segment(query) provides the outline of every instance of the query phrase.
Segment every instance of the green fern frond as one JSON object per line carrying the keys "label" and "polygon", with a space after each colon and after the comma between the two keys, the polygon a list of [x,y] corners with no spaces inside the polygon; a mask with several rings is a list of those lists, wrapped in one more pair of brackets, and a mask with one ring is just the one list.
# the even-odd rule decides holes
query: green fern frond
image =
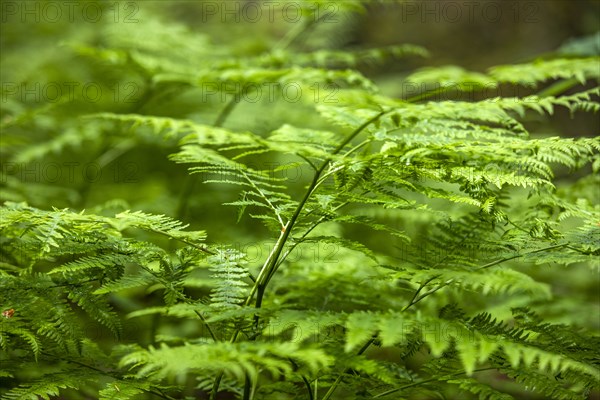
{"label": "green fern frond", "polygon": [[221,342],[210,345],[193,345],[189,344],[178,347],[169,347],[163,343],[159,349],[151,348],[131,353],[121,359],[120,366],[138,369],[135,375],[156,380],[166,376],[181,377],[190,372],[198,371],[217,372],[223,370],[229,375],[239,380],[243,380],[246,375],[256,377],[261,369],[275,376],[291,376],[293,372],[293,367],[290,360],[305,367],[313,373],[328,366],[331,362],[331,357],[320,350],[309,348],[299,348],[298,344],[286,342],[278,343],[225,343]]}
{"label": "green fern frond", "polygon": [[598,61],[598,57],[588,57],[584,58],[563,58],[547,60],[537,60],[531,63],[492,67],[488,73],[494,78],[501,82],[506,82],[528,86],[537,86],[538,82],[542,82],[551,79],[561,79],[576,78],[580,83],[584,84],[587,80],[600,78],[597,67]]}
{"label": "green fern frond", "polygon": [[127,211],[122,213],[117,214],[114,219],[110,220],[113,226],[120,231],[133,227],[157,233],[163,234],[172,238],[186,242],[195,243],[203,241],[206,237],[205,231],[184,231],[188,226],[178,221],[163,215],[154,215],[143,213],[139,211],[133,212]]}
{"label": "green fern frond", "polygon": [[0,347],[5,351],[9,350],[10,342],[10,335],[17,336],[21,338],[30,346],[31,350],[36,360],[38,359],[42,346],[35,334],[31,332],[26,329],[15,326],[6,322],[3,322],[1,328],[2,326],[2,331],[0,333]]}
{"label": "green fern frond", "polygon": [[475,379],[471,378],[461,378],[459,379],[455,378],[445,381],[451,384],[457,385],[459,388],[467,392],[477,395],[479,400],[512,400],[515,398],[508,394],[500,392],[489,386],[480,382]]}
{"label": "green fern frond", "polygon": [[401,272],[396,275],[396,278],[410,279],[416,282],[429,282],[433,285],[438,284],[455,285],[462,290],[472,290],[486,295],[501,294],[509,294],[513,295],[520,292],[528,294],[536,298],[543,298],[547,299],[551,298],[551,294],[550,287],[546,284],[537,282],[527,275],[512,269],[506,269],[483,270],[478,272],[465,270],[449,270],[440,268],[426,270]]}
{"label": "green fern frond", "polygon": [[2,396],[2,400],[37,400],[41,399],[50,400],[55,396],[59,396],[61,389],[71,388],[76,389],[83,383],[97,378],[95,374],[82,371],[72,370],[64,373],[48,374],[45,378],[39,382],[20,386],[9,391]]}
{"label": "green fern frond", "polygon": [[299,343],[306,341],[314,341],[318,342],[326,336],[328,330],[341,325],[343,319],[342,315],[328,312],[308,311],[301,310],[285,309],[275,313],[263,330],[263,334],[270,336],[278,336],[284,333],[289,332],[292,341]]}
{"label": "green fern frond", "polygon": [[418,70],[407,77],[406,80],[407,85],[435,85],[433,89],[450,89],[467,91],[487,89],[486,90],[497,88],[497,81],[491,77],[481,73],[467,71],[462,68],[457,66],[450,65],[439,67],[429,67]]}
{"label": "green fern frond", "polygon": [[243,265],[244,255],[230,250],[219,250],[216,255],[209,257],[209,261],[211,265],[209,268],[213,273],[212,277],[216,279],[216,286],[211,293],[211,305],[217,309],[227,310],[227,309],[240,307],[242,302],[247,296],[247,283],[243,281],[248,277],[248,271]]}
{"label": "green fern frond", "polygon": [[89,289],[76,288],[69,292],[68,297],[84,310],[91,317],[110,329],[117,338],[120,337],[122,330],[121,324],[117,314],[112,309],[105,301],[105,300],[96,296],[89,291]]}
{"label": "green fern frond", "polygon": [[140,128],[147,127],[151,128],[153,134],[169,139],[174,138],[188,140],[192,138],[197,141],[207,145],[222,145],[229,144],[233,142],[239,142],[241,136],[227,130],[207,125],[200,124],[191,120],[184,120],[166,117],[150,116],[134,114],[121,114],[101,113],[99,114],[87,115],[85,119],[94,119],[112,121],[116,121],[123,124],[128,124],[129,130],[134,131],[140,130]]}

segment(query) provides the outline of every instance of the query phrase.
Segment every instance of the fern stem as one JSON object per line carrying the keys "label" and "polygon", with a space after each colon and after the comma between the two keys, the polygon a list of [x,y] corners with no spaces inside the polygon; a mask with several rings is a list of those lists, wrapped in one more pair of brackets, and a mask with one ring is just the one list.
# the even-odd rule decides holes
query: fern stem
{"label": "fern stem", "polygon": [[[213,383],[209,399],[212,400],[216,400],[218,394],[220,383],[224,375],[224,371],[222,370],[217,373],[217,375]],[[235,343],[236,340],[240,332],[240,329],[236,329],[230,339],[230,343]]]}
{"label": "fern stem", "polygon": [[[389,390],[373,396],[374,399],[383,397],[406,389],[428,383],[433,382],[440,380],[439,376],[438,378],[432,378],[418,382],[414,382],[410,384],[397,388]],[[491,370],[496,370],[496,368],[490,367],[476,369],[472,372],[479,372]],[[459,376],[466,373],[464,370],[459,372],[444,376],[449,377]]]}
{"label": "fern stem", "polygon": [[[175,236],[170,235],[166,232],[159,230],[154,230],[153,228],[152,232],[168,237],[195,248],[206,254],[214,256],[218,254],[217,253],[205,247]],[[248,277],[254,282],[256,282],[256,278],[252,274],[248,273]],[[243,267],[236,264],[236,267],[241,268]]]}
{"label": "fern stem", "polygon": [[[309,381],[308,380],[305,375],[301,375],[301,377],[307,389],[309,397],[309,400],[314,400],[314,399],[311,386]],[[296,369],[300,367],[298,365],[292,358],[288,358],[288,359],[290,362]]]}
{"label": "fern stem", "polygon": [[406,306],[401,310],[402,312],[406,310],[416,303],[415,298],[416,300],[419,294],[425,286],[435,279],[441,275],[436,275],[422,283],[421,283],[419,287],[415,292],[415,293],[407,306]]}
{"label": "fern stem", "polygon": [[[440,287],[432,291],[426,293],[420,297],[418,297],[420,293],[427,285],[440,276],[441,275],[434,275],[419,286],[408,305],[403,308],[402,311],[406,310],[427,296],[442,288]],[[449,252],[442,258],[437,262],[430,268],[434,268],[441,264],[451,256],[467,239],[473,235],[472,233],[467,235],[461,240],[453,246],[451,252]]]}
{"label": "fern stem", "polygon": [[44,351],[40,351],[40,354],[42,354],[52,358],[56,360],[59,360],[64,361],[68,363],[72,363],[83,367],[100,373],[104,375],[109,376],[115,379],[120,379],[122,378],[118,375],[112,374],[99,368],[89,365],[79,361],[60,357]]}
{"label": "fern stem", "polygon": [[[269,255],[258,276],[245,303],[248,306],[255,292],[257,293],[256,303],[256,308],[260,308],[266,287],[279,266],[278,260],[290,234],[296,222],[319,180],[320,176],[331,160],[331,158],[325,160],[318,170],[316,171],[312,181],[303,198],[297,206],[292,216],[285,226],[274,249]],[[368,126],[376,121],[391,110],[380,112],[365,122],[353,131],[331,154],[336,155],[349,143]],[[215,400],[217,395],[223,372],[220,372],[215,379],[212,389],[210,399]],[[239,329],[237,329],[232,336],[231,341],[233,344],[239,333]],[[258,318],[255,318],[255,324],[258,325]]]}
{"label": "fern stem", "polygon": [[[327,158],[315,173],[312,181],[303,198],[299,203],[289,221],[283,234],[282,239],[279,243],[276,249],[270,265],[266,280],[264,281],[263,285],[266,286],[273,275],[276,272],[278,259],[297,220],[318,183],[321,175],[331,160],[331,158]],[[336,155],[349,143],[368,126],[380,118],[389,111],[381,111],[354,130],[332,153],[332,155]]]}
{"label": "fern stem", "polygon": [[405,101],[409,103],[412,103],[424,100],[432,96],[445,93],[454,88],[452,87],[454,86],[449,86],[445,87],[441,87],[436,89],[425,91],[419,94],[404,100]]}
{"label": "fern stem", "polygon": [[[484,265],[474,269],[476,271],[488,268],[499,264],[508,261],[528,255],[537,253],[558,248],[568,246],[568,242],[539,249],[529,252],[497,260]],[[426,297],[438,291],[447,286],[455,280],[451,279],[436,287],[423,294],[415,300],[413,299],[409,305],[403,309],[403,310],[419,302]]]}
{"label": "fern stem", "polygon": [[304,33],[308,31],[311,27],[315,25],[324,18],[330,16],[324,13],[317,18],[311,17],[302,21],[293,28],[287,32],[285,36],[274,46],[273,45],[273,50],[283,50],[287,48],[294,42]]}
{"label": "fern stem", "polygon": [[216,336],[212,330],[210,326],[204,317],[199,311],[195,310],[194,311],[197,315],[202,321],[207,329],[210,335],[214,342],[218,342]]}
{"label": "fern stem", "polygon": [[[337,387],[343,378],[344,374],[349,372],[350,370],[349,368],[342,373],[340,374],[339,375],[322,399],[323,400],[328,400],[333,394],[337,388]],[[374,341],[376,337],[372,337],[370,340],[365,343],[357,353],[357,355],[362,355]]]}
{"label": "fern stem", "polygon": [[283,221],[279,212],[269,199],[260,188],[256,185],[254,181],[248,177],[246,173],[242,170],[241,172],[244,177],[249,184],[254,188],[265,201],[270,208],[272,209],[276,216],[283,230],[284,228],[285,230],[285,224]]}
{"label": "fern stem", "polygon": [[299,23],[286,33],[286,34],[272,49],[275,50],[284,49],[288,47],[304,32],[310,27],[310,19],[307,23],[303,21]]}
{"label": "fern stem", "polygon": [[580,82],[575,78],[569,78],[571,79],[566,79],[555,83],[544,89],[537,94],[538,97],[545,97],[554,96],[558,94],[562,93],[571,88]]}
{"label": "fern stem", "polygon": [[171,238],[169,239],[174,239],[192,247],[193,247],[207,254],[212,255],[216,255],[216,253],[203,246],[198,245],[194,243],[181,238],[179,238],[161,230],[151,229],[152,232]]}
{"label": "fern stem", "polygon": [[344,157],[346,157],[357,150],[369,143],[372,142],[369,140],[364,140],[364,141],[358,144],[352,148],[344,154]]}
{"label": "fern stem", "polygon": [[309,166],[316,172],[318,169],[314,163],[307,157],[301,154],[297,154],[299,157],[306,161]]}
{"label": "fern stem", "polygon": [[218,393],[219,387],[224,373],[222,371],[217,374],[217,375],[214,382],[213,381],[213,386],[211,390],[210,399],[212,400],[216,400]]}
{"label": "fern stem", "polygon": [[240,92],[236,93],[230,101],[226,105],[221,111],[217,117],[213,125],[216,127],[221,127],[229,116],[244,94],[246,93],[247,89],[243,88]]}
{"label": "fern stem", "polygon": [[251,380],[248,374],[245,374],[245,380],[244,384],[243,395],[242,399],[245,400],[251,400],[251,387],[252,385]]}
{"label": "fern stem", "polygon": [[[207,320],[203,317],[201,313],[196,310],[193,310],[196,314],[201,320],[208,331],[210,335],[214,342],[219,342],[215,335]],[[146,271],[152,275],[160,282],[166,287],[168,283],[161,277],[149,268],[141,267]],[[177,292],[177,297],[187,304],[192,304],[190,301],[183,293]],[[151,341],[154,342],[154,333],[151,336]]]}
{"label": "fern stem", "polygon": [[[284,262],[291,252],[310,234],[316,227],[327,219],[327,216],[323,216],[314,223],[297,239],[294,242],[286,251],[280,258],[278,262],[277,267],[278,268],[280,264]],[[336,211],[350,203],[346,201],[333,208],[333,211]]]}
{"label": "fern stem", "polygon": [[301,377],[305,384],[309,396],[309,400],[314,400],[314,398],[312,390],[310,383],[307,378],[304,375]]}
{"label": "fern stem", "polygon": [[479,270],[491,267],[492,266],[508,261],[528,255],[537,253],[558,248],[567,246],[569,244],[565,243],[555,245],[539,249],[529,252],[523,254],[519,254],[514,256],[501,259],[489,263],[479,267],[475,270]]}
{"label": "fern stem", "polygon": [[[259,284],[263,287],[262,292],[257,296],[256,305],[261,304],[264,291],[270,280],[278,268],[278,260],[281,253],[293,228],[305,205],[314,191],[319,182],[319,178],[332,159],[328,158],[323,163],[320,168],[316,171],[312,181],[303,198],[296,208],[293,215],[286,225],[286,229],[282,233],[280,239],[269,264],[266,276],[263,282]],[[368,126],[377,120],[388,111],[382,111],[365,122],[353,131],[331,154],[336,155],[349,143]]]}
{"label": "fern stem", "polygon": [[265,278],[264,278],[267,273],[269,265],[277,247],[278,247],[284,236],[285,231],[287,230],[287,224],[285,227],[286,229],[281,232],[276,244],[271,252],[268,256],[256,279],[255,284],[252,288],[246,300],[245,305],[249,305],[254,295],[260,288]]}

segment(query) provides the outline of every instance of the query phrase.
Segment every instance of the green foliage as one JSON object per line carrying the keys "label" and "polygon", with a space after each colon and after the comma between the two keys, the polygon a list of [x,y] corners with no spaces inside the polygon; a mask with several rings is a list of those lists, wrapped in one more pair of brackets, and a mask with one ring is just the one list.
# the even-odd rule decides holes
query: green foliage
{"label": "green foliage", "polygon": [[[362,69],[408,57],[426,57],[428,51],[414,44],[355,50],[341,49],[337,42],[356,13],[367,12],[370,2],[304,1],[298,24],[272,28],[287,32],[280,41],[257,24],[256,37],[221,38],[222,29],[208,24],[204,35],[170,19],[157,17],[161,8],[142,7],[137,26],[104,21],[78,35],[67,32],[59,61],[54,54],[39,54],[43,81],[96,79],[103,88],[130,83],[138,96],[132,103],[123,92],[89,103],[82,97],[41,104],[23,98],[2,102],[2,207],[0,211],[0,393],[3,399],[97,398],[104,399],[198,398],[287,399],[439,398],[526,399],[529,391],[551,399],[585,399],[600,387],[600,341],[597,299],[600,246],[600,208],[599,203],[600,138],[570,136],[551,127],[551,119],[564,112],[574,118],[599,112],[600,76],[597,55],[557,53],[526,63],[492,67],[486,72],[469,71],[457,66],[426,67],[404,77],[404,84],[425,84],[425,91],[407,100],[384,95]],[[103,178],[66,174],[48,182],[30,173],[63,162],[71,166],[92,165],[106,172]],[[488,95],[506,84],[530,89],[526,96]],[[439,93],[475,93],[479,99],[434,99]],[[20,83],[33,79],[29,70],[13,70],[6,77]],[[333,3],[339,13],[338,24],[323,24]],[[288,87],[298,88],[300,95],[291,102]],[[78,61],[67,75],[70,57]]]}

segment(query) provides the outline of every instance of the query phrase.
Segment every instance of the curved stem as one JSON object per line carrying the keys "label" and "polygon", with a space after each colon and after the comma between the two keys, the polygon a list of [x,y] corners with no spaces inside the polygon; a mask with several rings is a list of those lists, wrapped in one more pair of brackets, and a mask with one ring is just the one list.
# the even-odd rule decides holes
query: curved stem
{"label": "curved stem", "polygon": [[306,161],[309,166],[315,171],[319,170],[318,169],[312,161],[307,157],[301,154],[298,154],[299,157]]}
{"label": "curved stem", "polygon": [[285,224],[278,209],[276,208],[262,190],[257,186],[253,180],[249,178],[247,174],[242,170],[240,172],[246,180],[251,186],[260,196],[274,213],[278,220],[282,229],[285,229]]}
{"label": "curved stem", "polygon": [[[256,309],[261,307],[266,287],[279,266],[278,262],[284,247],[299,217],[316,186],[322,173],[329,164],[332,158],[327,158],[315,173],[313,179],[301,201],[298,204],[292,216],[282,231],[275,247],[268,257],[260,272],[252,289],[245,303],[247,306],[251,301],[255,292],[257,295],[255,305]],[[378,113],[355,129],[347,138],[334,149],[331,155],[336,155],[349,143],[368,126],[392,110],[387,110]],[[221,372],[216,376],[212,389],[210,399],[215,400],[223,373]],[[230,342],[234,342],[240,332],[237,328],[232,337]],[[255,325],[258,325],[258,315],[255,319]]]}
{"label": "curved stem", "polygon": [[349,155],[367,144],[370,143],[370,140],[364,140],[364,141],[358,144],[349,150],[344,154],[344,158],[345,157]]}
{"label": "curved stem", "polygon": [[[431,378],[429,379],[412,383],[398,388],[389,390],[373,396],[374,399],[383,397],[397,392],[406,389],[424,384],[440,380],[439,378]],[[490,367],[484,368],[476,369],[472,372],[478,372],[490,370],[494,370],[497,368]],[[463,371],[458,372],[445,376],[450,377],[459,376],[464,374],[467,372]]]}
{"label": "curved stem", "polygon": [[566,91],[567,90],[580,83],[576,78],[571,78],[569,79],[561,80],[538,92],[537,96],[542,97],[546,97],[555,96]]}
{"label": "curved stem", "polygon": [[418,296],[424,287],[432,281],[440,276],[441,275],[435,275],[424,282],[420,284],[419,288],[415,291],[415,293],[410,301],[408,305],[403,308],[402,311],[404,311],[411,307],[412,305],[416,304]]}
{"label": "curved stem", "polygon": [[[477,271],[491,267],[502,263],[508,261],[528,255],[537,253],[558,248],[563,247],[569,247],[567,243],[564,243],[539,249],[529,252],[497,260],[483,265],[479,267],[474,269],[474,271]],[[416,294],[411,301],[408,306],[403,309],[404,310],[417,303],[426,297],[438,291],[452,283],[455,279],[451,279],[436,287],[423,294],[416,299]],[[417,293],[423,288],[418,288]],[[430,281],[426,282],[429,283]]]}
{"label": "curved stem", "polygon": [[[340,374],[339,375],[322,399],[323,400],[328,400],[333,394],[337,388],[337,387],[343,378],[344,374],[349,372],[349,368],[342,373]],[[364,344],[358,352],[357,355],[359,355],[363,354],[374,341],[376,337],[372,337],[371,339]]]}
{"label": "curved stem", "polygon": [[251,391],[252,383],[249,375],[247,373],[245,376],[245,380],[242,399],[245,400],[250,400],[251,398]]}
{"label": "curved stem", "polygon": [[[301,377],[307,389],[308,394],[309,396],[309,400],[314,400],[313,394],[312,392],[312,388],[309,381],[308,380],[305,375],[301,375]],[[287,358],[290,362],[294,367],[294,368],[298,368],[299,367],[295,361],[291,358]]]}
{"label": "curved stem", "polygon": [[304,33],[308,31],[311,27],[315,25],[323,19],[329,16],[328,14],[322,13],[318,18],[310,17],[302,21],[295,26],[289,31],[286,34],[273,48],[273,50],[282,50],[287,48],[294,42]]}
{"label": "curved stem", "polygon": [[550,250],[557,248],[564,247],[568,245],[567,243],[562,243],[564,244],[560,244],[547,247],[539,249],[529,252],[497,260],[484,265],[477,268],[476,270],[479,270],[491,267],[492,266],[508,261],[528,255]]}
{"label": "curved stem", "polygon": [[223,372],[219,372],[215,379],[214,383],[213,381],[213,386],[211,391],[210,398],[212,400],[216,400],[220,384],[221,381],[223,376]]}
{"label": "curved stem", "polygon": [[217,339],[208,322],[200,312],[196,310],[194,310],[194,311],[199,318],[200,318],[207,329],[209,334],[210,335],[214,342],[218,342],[218,339]]}
{"label": "curved stem", "polygon": [[[266,287],[270,279],[276,271],[277,262],[290,234],[294,227],[296,222],[318,183],[321,175],[332,159],[328,157],[323,163],[319,169],[315,173],[313,179],[306,192],[303,198],[299,203],[287,224],[285,229],[271,260],[266,280],[261,284]],[[332,153],[332,155],[336,155],[359,134],[367,127],[389,111],[381,111],[373,117],[365,122],[353,131]]]}
{"label": "curved stem", "polygon": [[[323,216],[318,220],[311,226],[297,239],[294,242],[286,251],[280,258],[277,264],[277,269],[280,264],[284,262],[289,255],[303,240],[307,236],[320,224],[326,220],[328,216]],[[348,202],[344,202],[338,205],[339,206],[334,207],[332,211],[336,211],[341,208],[350,203]]]}

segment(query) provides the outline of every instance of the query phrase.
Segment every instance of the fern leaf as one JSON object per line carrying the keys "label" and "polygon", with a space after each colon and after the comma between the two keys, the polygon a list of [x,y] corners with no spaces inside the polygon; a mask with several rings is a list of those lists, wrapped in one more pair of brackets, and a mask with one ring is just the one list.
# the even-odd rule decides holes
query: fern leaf
{"label": "fern leaf", "polygon": [[594,57],[583,58],[542,60],[537,60],[531,63],[513,65],[509,66],[498,66],[490,69],[489,74],[500,82],[507,82],[529,86],[536,86],[538,82],[561,78],[566,79],[574,77],[581,83],[585,83],[589,79],[596,79],[600,77],[597,67],[598,58]]}
{"label": "fern leaf", "polygon": [[315,372],[331,363],[331,358],[320,350],[309,348],[299,348],[297,344],[288,342],[278,343],[232,343],[220,342],[206,345],[193,345],[189,344],[178,347],[169,347],[163,343],[159,349],[151,348],[131,353],[122,358],[120,365],[124,367],[139,367],[136,375],[141,378],[151,376],[152,380],[168,376],[183,376],[189,372],[213,372],[224,371],[229,375],[239,380],[243,380],[246,375],[256,377],[260,368],[275,376],[290,375],[294,372],[290,359],[296,363],[307,367],[309,371]]}
{"label": "fern leaf", "polygon": [[209,257],[209,261],[211,265],[209,269],[215,274],[211,275],[216,279],[216,286],[211,293],[211,305],[216,308],[225,310],[240,307],[241,303],[247,296],[247,283],[242,280],[248,277],[248,272],[241,262],[243,262],[244,255],[231,250],[220,251],[214,256]]}

